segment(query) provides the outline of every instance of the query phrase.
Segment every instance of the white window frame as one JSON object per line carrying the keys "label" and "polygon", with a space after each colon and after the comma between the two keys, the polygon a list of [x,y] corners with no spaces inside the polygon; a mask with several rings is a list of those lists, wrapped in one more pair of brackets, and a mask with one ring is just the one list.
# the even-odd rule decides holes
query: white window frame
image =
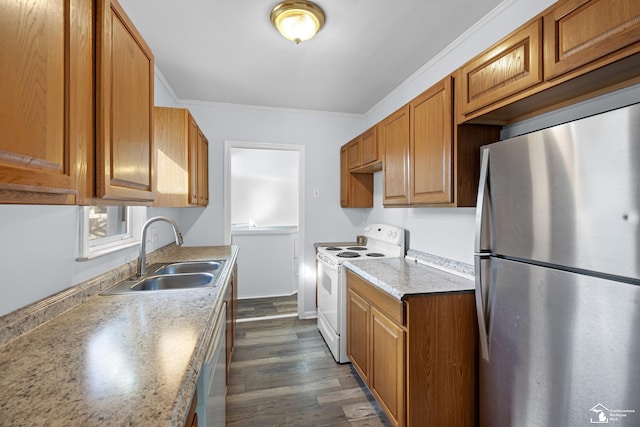
{"label": "white window frame", "polygon": [[79,255],[76,259],[78,261],[85,261],[132,247],[138,245],[140,241],[138,235],[146,219],[146,207],[132,206],[127,206],[127,231],[122,234],[98,239],[90,240],[89,221],[90,206],[81,206],[79,216],[79,231],[80,236]]}

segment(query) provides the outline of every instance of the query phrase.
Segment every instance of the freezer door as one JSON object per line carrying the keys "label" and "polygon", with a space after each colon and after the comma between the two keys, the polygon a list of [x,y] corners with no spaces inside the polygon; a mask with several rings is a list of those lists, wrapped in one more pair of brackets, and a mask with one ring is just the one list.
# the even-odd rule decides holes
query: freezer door
{"label": "freezer door", "polygon": [[634,280],[640,279],[640,104],[631,106],[490,145],[488,181],[491,242],[487,245],[494,254],[630,278]]}
{"label": "freezer door", "polygon": [[488,324],[488,360],[480,357],[480,425],[484,427],[559,426],[582,426],[607,420],[617,426],[640,426],[640,286],[617,282],[496,258],[490,258],[489,310],[486,316]]}

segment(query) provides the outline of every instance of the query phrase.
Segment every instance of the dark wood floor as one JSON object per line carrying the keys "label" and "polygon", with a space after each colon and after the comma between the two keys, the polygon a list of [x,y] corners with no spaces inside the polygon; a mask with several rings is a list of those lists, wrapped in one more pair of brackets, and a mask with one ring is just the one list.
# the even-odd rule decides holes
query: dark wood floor
{"label": "dark wood floor", "polygon": [[[367,389],[349,364],[342,365],[335,362],[317,328],[315,319],[301,320],[295,316],[275,319],[245,321],[237,324],[236,341],[231,365],[230,382],[227,392],[226,409],[227,426],[380,426],[391,425]],[[238,313],[243,312],[256,314],[262,311],[249,310],[250,300],[241,300],[239,304]],[[258,301],[257,305],[263,306],[269,302]],[[279,302],[273,299],[274,307],[279,306]]]}
{"label": "dark wood floor", "polygon": [[244,320],[250,318],[273,316],[292,315],[297,313],[297,293],[290,296],[275,297],[248,299],[239,300],[237,318],[240,320]]}

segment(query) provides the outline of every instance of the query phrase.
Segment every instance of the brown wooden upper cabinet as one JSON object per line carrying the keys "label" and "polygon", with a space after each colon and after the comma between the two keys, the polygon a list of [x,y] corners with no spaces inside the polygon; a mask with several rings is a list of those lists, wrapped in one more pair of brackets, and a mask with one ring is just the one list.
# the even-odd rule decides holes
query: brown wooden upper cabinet
{"label": "brown wooden upper cabinet", "polygon": [[379,155],[379,151],[377,137],[377,127],[373,126],[362,134],[360,143],[361,147],[361,153],[362,167],[366,167],[372,165],[378,165],[373,169],[381,170],[381,160]]}
{"label": "brown wooden upper cabinet", "polygon": [[175,207],[204,206],[208,205],[208,141],[187,108],[154,107],[154,128],[155,164],[158,172],[154,174],[154,181],[155,195],[154,206]]}
{"label": "brown wooden upper cabinet", "polygon": [[149,202],[153,200],[152,176],[153,166],[153,130],[154,58],[150,49],[116,0],[98,0],[97,26],[96,107],[97,138],[96,145],[96,197],[106,199],[125,200],[135,202]]}
{"label": "brown wooden upper cabinet", "polygon": [[77,204],[81,185],[77,174],[86,172],[85,144],[93,142],[93,84],[92,3],[80,0],[36,2],[24,0],[16,0],[0,4],[0,50],[2,57],[0,64],[0,92],[3,105],[0,123],[2,134],[0,141],[0,203]]}
{"label": "brown wooden upper cabinet", "polygon": [[116,0],[31,2],[18,0],[10,7],[2,4],[0,14],[0,50],[3,55],[0,89],[6,107],[0,121],[5,137],[0,140],[0,203],[76,204],[111,203],[149,204],[153,200],[152,183],[153,155],[153,55]]}
{"label": "brown wooden upper cabinet", "polygon": [[499,126],[462,125],[454,127],[453,89],[454,83],[453,77],[449,76],[428,89],[405,106],[380,122],[378,133],[384,152],[383,159],[384,181],[384,206],[475,206],[479,172],[480,146],[499,140]]}
{"label": "brown wooden upper cabinet", "polygon": [[193,206],[207,206],[209,197],[208,190],[208,141],[193,118],[191,116],[189,130],[189,163],[189,203]]}
{"label": "brown wooden upper cabinet", "polygon": [[381,159],[379,154],[377,132],[377,127],[375,125],[351,141],[347,145],[348,149],[349,167],[349,171],[365,173],[380,171],[382,167]]}
{"label": "brown wooden upper cabinet", "polygon": [[340,150],[340,205],[344,208],[368,208],[373,207],[373,173],[354,173],[350,172],[349,163],[349,143],[342,146]]}
{"label": "brown wooden upper cabinet", "polygon": [[427,204],[454,203],[453,185],[453,147],[454,139],[453,116],[453,77],[448,77],[426,91],[409,103],[410,126],[410,150],[409,154],[410,164],[410,204]]}
{"label": "brown wooden upper cabinet", "polygon": [[560,0],[532,20],[459,69],[459,78],[456,84],[456,95],[457,123],[508,124],[638,83],[640,72],[640,2],[636,0]]}
{"label": "brown wooden upper cabinet", "polygon": [[509,102],[510,97],[543,82],[542,53],[542,19],[535,20],[513,33],[472,60],[461,68],[461,92],[459,110],[463,121],[478,114],[472,114],[492,104]]}
{"label": "brown wooden upper cabinet", "polygon": [[189,141],[191,116],[188,109],[163,107],[154,107],[154,132],[155,160],[154,160],[158,173],[154,174],[154,187],[155,191],[154,206],[175,207],[185,207],[189,205]]}
{"label": "brown wooden upper cabinet", "polygon": [[378,136],[383,152],[383,204],[386,206],[393,205],[397,205],[401,206],[409,204],[409,121],[410,108],[408,104],[401,108],[383,120],[378,125]]}
{"label": "brown wooden upper cabinet", "polygon": [[197,146],[195,151],[197,158],[189,164],[195,166],[195,170],[190,167],[190,174],[196,174],[197,179],[195,192],[193,190],[189,191],[196,194],[196,200],[191,199],[191,203],[200,206],[207,206],[209,201],[208,178],[208,140],[200,129],[198,128]]}
{"label": "brown wooden upper cabinet", "polygon": [[347,144],[348,158],[348,166],[349,170],[353,170],[361,166],[361,151],[360,136],[351,141]]}
{"label": "brown wooden upper cabinet", "polygon": [[589,0],[571,0],[558,3],[544,15],[544,65],[545,79],[552,79],[572,70],[586,65],[593,61],[609,56],[611,58],[600,62],[609,62],[639,51],[640,47],[637,43],[640,39],[640,0]]}

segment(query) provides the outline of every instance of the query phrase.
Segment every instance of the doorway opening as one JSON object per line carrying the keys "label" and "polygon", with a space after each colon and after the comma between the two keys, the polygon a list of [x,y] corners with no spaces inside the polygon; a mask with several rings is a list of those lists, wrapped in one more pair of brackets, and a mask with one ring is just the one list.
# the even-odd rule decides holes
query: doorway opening
{"label": "doorway opening", "polygon": [[238,260],[238,299],[249,299],[279,297],[297,294],[297,316],[302,316],[304,305],[304,281],[302,265],[304,258],[304,232],[304,146],[298,145],[232,141],[224,141],[224,205],[225,243],[240,245]]}

